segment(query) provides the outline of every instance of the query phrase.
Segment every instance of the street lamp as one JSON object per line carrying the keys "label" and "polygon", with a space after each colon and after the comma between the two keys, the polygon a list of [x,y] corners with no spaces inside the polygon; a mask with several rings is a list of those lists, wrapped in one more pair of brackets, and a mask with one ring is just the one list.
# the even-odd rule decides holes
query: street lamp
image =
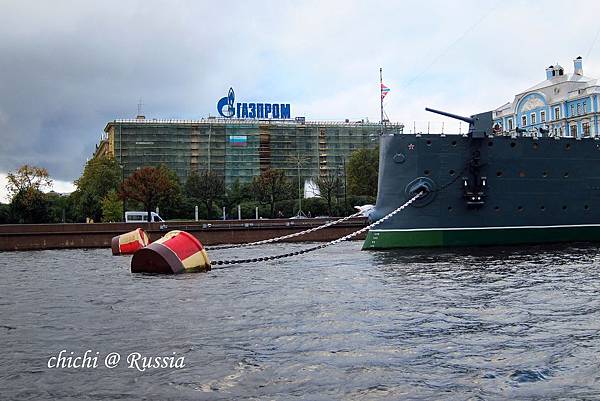
{"label": "street lamp", "polygon": [[[345,158],[346,157],[342,156],[342,164],[337,167],[341,168],[343,176],[344,199],[344,205],[346,211],[348,207],[347,202],[347,179],[345,162]],[[340,175],[338,172],[338,176]]]}
{"label": "street lamp", "polygon": [[298,217],[307,217],[302,210],[302,188],[303,186],[301,180],[300,173],[300,169],[303,164],[308,161],[306,157],[301,156],[298,154],[290,159],[296,163],[297,170],[298,188],[298,193],[299,209],[296,215]]}

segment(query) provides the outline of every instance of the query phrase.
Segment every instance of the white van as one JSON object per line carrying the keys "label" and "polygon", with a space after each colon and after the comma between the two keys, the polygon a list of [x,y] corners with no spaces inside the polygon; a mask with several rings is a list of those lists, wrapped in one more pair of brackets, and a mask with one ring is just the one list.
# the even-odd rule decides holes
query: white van
{"label": "white van", "polygon": [[[148,222],[148,213],[141,211],[126,211],[125,214],[125,222],[129,223],[133,223]],[[165,222],[156,212],[151,212],[151,216],[152,222]]]}

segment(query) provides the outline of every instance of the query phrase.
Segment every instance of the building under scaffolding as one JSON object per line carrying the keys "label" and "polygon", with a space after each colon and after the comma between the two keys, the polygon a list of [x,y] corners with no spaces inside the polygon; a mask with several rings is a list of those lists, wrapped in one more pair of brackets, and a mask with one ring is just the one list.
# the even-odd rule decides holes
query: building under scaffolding
{"label": "building under scaffolding", "polygon": [[[104,138],[95,155],[106,154],[113,155],[122,167],[126,177],[142,166],[155,166],[164,164],[176,172],[183,183],[191,171],[212,170],[223,175],[227,186],[238,180],[242,183],[250,182],[253,177],[270,168],[283,170],[288,177],[308,179],[331,174],[343,174],[346,160],[355,148],[376,148],[381,130],[380,124],[364,122],[310,122],[300,118],[293,120],[258,120],[238,119],[158,120],[139,117],[135,119],[110,121],[106,126]],[[402,132],[402,126],[387,124],[385,132]]]}

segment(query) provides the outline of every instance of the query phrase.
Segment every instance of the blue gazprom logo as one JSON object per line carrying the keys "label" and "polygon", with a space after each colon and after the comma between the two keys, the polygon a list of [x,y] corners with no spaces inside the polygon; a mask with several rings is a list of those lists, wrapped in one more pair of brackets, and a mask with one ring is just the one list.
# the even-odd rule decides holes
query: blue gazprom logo
{"label": "blue gazprom logo", "polygon": [[227,96],[220,99],[217,104],[217,110],[222,117],[229,118],[238,117],[236,118],[265,119],[291,119],[290,104],[270,103],[239,103],[235,104],[235,93],[232,87],[230,88]]}

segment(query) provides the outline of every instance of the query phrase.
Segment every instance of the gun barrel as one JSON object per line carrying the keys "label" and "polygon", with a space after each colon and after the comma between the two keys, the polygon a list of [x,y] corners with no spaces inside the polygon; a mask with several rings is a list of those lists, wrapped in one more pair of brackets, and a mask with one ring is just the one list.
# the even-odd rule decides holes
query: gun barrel
{"label": "gun barrel", "polygon": [[460,120],[470,124],[474,124],[474,120],[473,118],[461,116],[454,114],[426,107],[425,110],[431,112],[446,116],[452,118]]}

